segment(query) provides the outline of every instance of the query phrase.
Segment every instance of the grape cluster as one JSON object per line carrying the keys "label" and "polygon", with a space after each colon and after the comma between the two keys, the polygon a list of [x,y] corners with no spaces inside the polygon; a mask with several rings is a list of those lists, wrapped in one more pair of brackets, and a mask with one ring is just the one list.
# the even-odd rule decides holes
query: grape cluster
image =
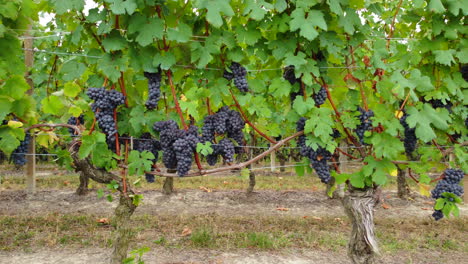
{"label": "grape cluster", "polygon": [[125,96],[121,93],[115,90],[107,90],[104,88],[88,88],[87,94],[94,102],[92,105],[92,109],[95,114],[97,121],[99,126],[106,135],[109,146],[113,145],[115,141],[117,132],[116,125],[113,116],[114,110],[120,105],[125,104]]}
{"label": "grape cluster", "polygon": [[[209,142],[213,143],[216,135],[226,135],[226,137],[217,144],[213,145],[213,153],[207,156],[207,161],[210,165],[214,165],[217,163],[219,154],[228,162],[232,162],[234,153],[242,153],[243,150],[241,146],[244,142],[243,128],[245,127],[245,123],[238,111],[231,110],[227,106],[223,107],[215,114],[206,116],[204,120],[204,124],[202,128],[202,133],[201,142]],[[235,146],[230,139],[234,140],[238,146]],[[232,156],[231,153],[231,145],[232,147]]]}
{"label": "grape cluster", "polygon": [[464,80],[467,82],[468,82],[468,64],[464,64],[466,65],[461,66],[460,71]]}
{"label": "grape cluster", "polygon": [[28,133],[26,133],[24,138],[23,141],[21,141],[19,146],[14,150],[11,156],[11,158],[14,164],[20,166],[24,166],[22,165],[26,164],[26,155],[25,155],[28,151],[28,149],[30,141],[30,134]]}
{"label": "grape cluster", "polygon": [[147,151],[153,154],[155,158],[154,157],[153,162],[156,162],[158,158],[158,151],[161,150],[161,145],[159,141],[153,138],[152,137],[150,133],[144,133],[140,138],[134,139],[134,144],[133,149],[136,150],[140,152]]}
{"label": "grape cluster", "polygon": [[198,134],[198,128],[195,126],[190,126],[188,130],[180,130],[176,122],[172,120],[167,121],[160,121],[155,123],[153,127],[155,131],[159,132],[160,138],[160,145],[163,152],[163,162],[167,169],[177,169],[178,176],[183,176],[187,174],[193,162],[193,154],[196,149],[197,143],[201,141],[201,139]]}
{"label": "grape cluster", "polygon": [[407,156],[411,158],[412,154],[416,148],[417,142],[417,138],[415,134],[415,128],[410,128],[406,120],[408,116],[408,114],[404,113],[400,120],[400,122],[404,129],[404,140],[403,138],[405,151]]}
{"label": "grape cluster", "polygon": [[439,108],[445,108],[450,112],[453,105],[450,101],[446,101],[446,103],[443,103],[442,100],[438,99],[432,99],[428,101],[434,109]]}
{"label": "grape cluster", "polygon": [[356,127],[355,131],[358,136],[359,140],[361,144],[364,144],[364,133],[369,130],[372,130],[372,121],[369,119],[374,116],[374,112],[371,110],[366,111],[362,108],[358,106],[358,110],[360,113],[359,117],[360,124]]}
{"label": "grape cluster", "polygon": [[148,98],[145,104],[146,107],[151,110],[156,108],[158,104],[159,100],[161,96],[160,85],[161,87],[161,72],[159,71],[155,73],[144,72],[144,76],[148,79]]}
{"label": "grape cluster", "polygon": [[[300,148],[300,156],[307,157],[310,161],[312,166],[323,183],[329,183],[331,179],[330,168],[327,162],[332,157],[331,153],[324,148],[320,147],[320,146],[315,150],[310,147],[306,145],[306,135],[301,135],[298,140],[298,144]],[[302,117],[296,122],[296,129],[299,133],[299,131],[303,131],[305,126],[306,118]]]}
{"label": "grape cluster", "polygon": [[247,72],[245,68],[238,63],[237,62],[233,62],[230,67],[231,72],[225,71],[223,75],[223,77],[227,79],[227,80],[231,80],[234,79],[234,83],[237,88],[242,92],[245,93],[249,91],[247,80]]}
{"label": "grape cluster", "polygon": [[288,81],[289,81],[290,84],[293,85],[296,83],[300,83],[301,81],[301,79],[300,78],[296,78],[295,73],[295,69],[294,65],[290,65],[290,66],[285,67],[283,75],[283,78]]}
{"label": "grape cluster", "polygon": [[[436,199],[441,198],[443,193],[447,192],[460,196],[463,194],[463,187],[459,185],[460,181],[464,178],[464,172],[459,169],[446,169],[444,172],[444,178],[437,183],[436,187],[432,190],[431,194],[432,198]],[[433,215],[435,220],[439,220],[444,217],[441,211],[436,210]]]}
{"label": "grape cluster", "polygon": [[322,86],[318,93],[315,93],[313,96],[314,101],[316,106],[320,106],[320,105],[324,104],[327,98],[327,92],[325,88],[323,87]]}
{"label": "grape cluster", "polygon": [[340,138],[341,136],[341,132],[340,134],[339,130],[334,128],[332,133],[331,136],[335,139]]}
{"label": "grape cluster", "polygon": [[[78,126],[76,125],[83,125],[84,123],[84,116],[82,115],[81,114],[78,118],[74,117],[73,116],[68,119],[67,124]],[[71,128],[68,128],[69,134],[72,136],[76,135],[75,134],[75,130]]]}

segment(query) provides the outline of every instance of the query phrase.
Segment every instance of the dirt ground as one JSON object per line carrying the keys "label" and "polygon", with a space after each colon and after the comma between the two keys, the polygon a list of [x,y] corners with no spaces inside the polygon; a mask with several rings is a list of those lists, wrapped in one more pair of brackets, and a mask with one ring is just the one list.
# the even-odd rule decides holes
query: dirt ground
{"label": "dirt ground", "polygon": [[[275,191],[263,190],[247,195],[245,191],[237,190],[228,190],[207,192],[200,190],[180,190],[171,195],[164,195],[159,191],[154,190],[150,191],[143,191],[143,202],[137,209],[136,214],[150,214],[155,215],[182,214],[195,215],[212,213],[226,215],[281,215],[304,216],[333,216],[340,217],[345,215],[340,201],[328,198],[322,192],[304,191]],[[104,216],[111,216],[117,204],[116,200],[110,203],[104,198],[98,198],[94,191],[85,196],[79,196],[70,190],[41,190],[34,194],[29,195],[22,191],[15,190],[13,191],[1,191],[0,196],[0,215],[25,215],[44,214],[44,212],[96,214]],[[399,199],[394,191],[384,191],[382,195],[383,203],[376,207],[375,218],[422,217],[430,217],[432,212],[433,200],[418,195],[407,201]],[[468,206],[462,205],[460,209],[460,215],[468,215]],[[276,210],[278,208],[287,208],[287,211]]]}
{"label": "dirt ground", "polygon": [[[145,263],[166,264],[279,264],[347,264],[351,263],[344,253],[330,252],[322,252],[314,250],[290,250],[278,252],[257,252],[250,250],[242,250],[225,252],[217,250],[191,250],[169,249],[155,249],[144,255],[143,259]],[[109,252],[102,249],[68,249],[66,250],[43,250],[31,253],[18,252],[12,253],[4,253],[0,252],[0,264],[23,263],[48,264],[82,264],[107,263]],[[396,264],[403,264],[407,263],[418,264],[462,264],[467,258],[466,254],[445,255],[441,253],[434,252],[430,253],[426,252],[411,254],[404,254],[393,256],[384,256],[379,259],[378,263]]]}
{"label": "dirt ground", "polygon": [[[158,190],[142,191],[144,198],[143,202],[138,208],[134,215],[182,215],[194,215],[217,214],[225,216],[243,215],[248,216],[271,216],[282,215],[316,217],[324,216],[346,218],[339,200],[333,200],[326,197],[323,192],[303,191],[274,191],[262,190],[249,195],[239,190],[228,190],[207,192],[200,190],[180,190],[172,195],[164,195]],[[310,263],[349,263],[345,251],[322,251],[318,249],[301,249],[291,248],[279,250],[265,250],[243,249],[225,251],[216,249],[177,249],[157,247],[144,255],[145,263],[251,263],[285,263],[289,264]],[[21,215],[28,216],[54,213],[63,214],[89,214],[105,217],[111,217],[117,201],[109,203],[105,198],[97,198],[96,191],[84,196],[78,196],[71,190],[41,190],[31,196],[22,191],[15,190],[11,191],[4,190],[0,193],[0,215],[8,216]],[[105,263],[111,250],[104,248],[74,248],[65,247],[49,249],[44,248],[28,251],[0,252],[0,263],[35,263],[39,264],[56,263],[82,264],[87,263]],[[376,207],[375,218],[395,218],[395,220],[403,218],[430,218],[433,202],[427,198],[418,196],[408,201],[397,199],[395,191],[385,191],[382,196],[384,202]],[[380,258],[379,263],[418,263],[425,264],[452,263],[461,264],[468,260],[468,252],[455,252],[448,254],[428,250],[423,250],[416,253],[407,253],[384,255]],[[460,214],[466,216],[468,212],[468,206],[464,205],[460,209]],[[277,210],[283,207],[287,210]]]}

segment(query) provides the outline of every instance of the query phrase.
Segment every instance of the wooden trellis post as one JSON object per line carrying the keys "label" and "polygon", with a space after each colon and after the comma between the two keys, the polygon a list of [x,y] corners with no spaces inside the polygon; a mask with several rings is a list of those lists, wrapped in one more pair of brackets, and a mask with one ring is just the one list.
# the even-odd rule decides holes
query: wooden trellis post
{"label": "wooden trellis post", "polygon": [[[33,131],[31,131],[31,136],[30,143],[28,148],[26,168],[26,178],[27,192],[34,193],[36,188],[36,164],[35,153],[36,155],[35,146],[35,136]],[[30,76],[30,70],[33,66],[34,53],[33,52],[33,41],[32,37],[30,33],[32,28],[32,24],[29,24],[28,29],[24,35],[25,37],[24,41],[25,57],[25,64],[26,68],[25,78],[30,87],[27,93],[31,96],[34,92],[34,85],[32,80]]]}

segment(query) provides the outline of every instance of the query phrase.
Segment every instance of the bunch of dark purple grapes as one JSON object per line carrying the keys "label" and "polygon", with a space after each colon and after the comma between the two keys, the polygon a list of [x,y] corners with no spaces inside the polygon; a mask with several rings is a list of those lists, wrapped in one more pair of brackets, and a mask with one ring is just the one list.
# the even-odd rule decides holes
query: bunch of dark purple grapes
{"label": "bunch of dark purple grapes", "polygon": [[454,106],[453,105],[450,101],[446,101],[446,103],[439,99],[432,99],[428,101],[434,109],[439,108],[446,108],[449,112],[453,111],[450,109]]}
{"label": "bunch of dark purple grapes", "polygon": [[[316,150],[306,145],[306,135],[300,135],[298,141],[298,145],[300,148],[300,155],[309,159],[313,168],[323,183],[329,183],[331,180],[330,168],[327,162],[332,158],[332,154],[324,148],[319,146]],[[296,128],[297,132],[305,130],[304,129],[307,118],[301,117],[296,124]]]}
{"label": "bunch of dark purple grapes", "polygon": [[25,165],[27,160],[26,157],[26,153],[28,152],[28,148],[30,143],[30,133],[26,133],[24,139],[21,141],[19,146],[12,152],[11,159],[15,165],[20,166],[21,166]]}
{"label": "bunch of dark purple grapes", "polygon": [[158,72],[154,73],[144,72],[144,76],[148,79],[148,98],[145,104],[146,107],[151,110],[156,108],[160,99],[161,95],[160,87],[161,85],[161,72],[159,69]]}
{"label": "bunch of dark purple grapes", "polygon": [[[441,198],[443,193],[451,193],[459,197],[463,195],[464,191],[462,186],[460,186],[460,182],[464,176],[464,172],[459,169],[446,169],[444,172],[444,178],[437,183],[436,187],[432,190],[431,194],[432,198],[436,199]],[[436,210],[433,214],[434,220],[438,220],[442,219],[444,215],[441,210]],[[449,200],[452,200],[454,198],[449,198]]]}
{"label": "bunch of dark purple grapes", "polygon": [[247,72],[245,68],[238,63],[237,62],[233,62],[230,67],[231,72],[229,72],[225,70],[223,76],[225,78],[230,81],[230,80],[234,79],[234,83],[237,88],[242,92],[245,93],[249,91],[247,80]]}
{"label": "bunch of dark purple grapes", "polygon": [[316,106],[320,106],[320,105],[324,104],[327,98],[327,92],[325,88],[324,87],[320,87],[322,88],[318,92],[313,95],[313,100],[314,98],[315,104]]}
{"label": "bunch of dark purple grapes", "polygon": [[[67,124],[73,125],[75,126],[79,125],[83,125],[84,123],[84,116],[82,115],[78,116],[80,117],[75,117],[73,116],[68,119]],[[76,131],[73,129],[72,128],[68,128],[69,134],[72,136],[74,136]]]}
{"label": "bunch of dark purple grapes", "polygon": [[[226,162],[232,162],[234,153],[241,153],[244,140],[243,128],[245,127],[245,123],[238,111],[231,110],[227,106],[223,107],[215,114],[206,116],[204,120],[204,124],[202,128],[202,142],[211,142],[213,145],[213,153],[207,156],[207,160],[210,165],[216,164],[219,155],[223,156]],[[226,135],[226,137],[217,144],[213,144],[216,135]],[[233,141],[237,143],[238,146],[234,146]]]}
{"label": "bunch of dark purple grapes", "polygon": [[120,105],[125,104],[125,96],[121,93],[115,90],[107,90],[104,88],[88,88],[87,94],[94,102],[92,105],[92,109],[95,114],[98,124],[102,131],[106,134],[107,138],[107,143],[112,150],[112,146],[116,144],[115,143],[117,131],[116,126],[114,119],[114,110]]}
{"label": "bunch of dark purple grapes", "polygon": [[412,154],[415,150],[417,145],[417,138],[415,134],[415,128],[410,128],[406,120],[408,116],[408,114],[404,112],[404,113],[400,120],[400,124],[403,126],[404,130],[404,140],[403,138],[405,151],[407,156],[411,158]]}
{"label": "bunch of dark purple grapes", "polygon": [[364,141],[364,133],[367,131],[372,130],[372,121],[369,119],[374,116],[374,112],[371,110],[366,111],[362,108],[358,106],[358,112],[359,110],[360,114],[358,118],[360,122],[360,124],[356,127],[355,131],[358,136],[359,140],[361,144],[365,144]]}
{"label": "bunch of dark purple grapes", "polygon": [[176,122],[172,120],[167,121],[160,121],[155,123],[153,127],[156,132],[159,132],[161,148],[163,152],[163,157],[162,157],[164,165],[169,169],[177,169],[178,176],[183,176],[187,174],[191,167],[193,160],[194,151],[196,151],[196,146],[201,140],[198,134],[198,128],[195,126],[191,126],[186,130],[180,130]]}

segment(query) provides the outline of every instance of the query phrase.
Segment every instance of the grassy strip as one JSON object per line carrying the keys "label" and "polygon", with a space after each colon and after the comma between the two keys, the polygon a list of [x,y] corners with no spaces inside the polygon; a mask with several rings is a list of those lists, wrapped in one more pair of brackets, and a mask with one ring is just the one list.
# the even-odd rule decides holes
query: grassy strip
{"label": "grassy strip", "polygon": [[[256,190],[305,190],[316,191],[325,189],[325,185],[314,175],[298,176],[294,175],[266,172],[262,172],[262,174],[256,176]],[[235,190],[246,189],[249,183],[248,178],[234,174],[225,176],[212,176],[184,178],[174,178],[174,187],[177,189],[196,189],[203,187],[214,190]],[[53,175],[49,176],[41,176],[37,178],[37,185],[38,189],[68,189],[73,190],[77,188],[79,184],[78,175]],[[2,183],[0,186],[0,190],[5,189],[9,189],[16,190],[25,188],[25,178],[17,176],[0,176]],[[162,188],[164,178],[156,177],[155,183],[147,183],[145,180],[135,176],[130,176],[130,180],[134,182],[139,179],[141,179],[137,189],[143,190],[156,189]],[[396,189],[396,182],[394,177],[390,177],[390,183],[386,185],[385,189]],[[90,181],[90,188],[101,189],[105,189],[106,186]],[[409,180],[410,185],[415,185]],[[412,189],[416,190],[416,187]]]}
{"label": "grassy strip", "polygon": [[[154,216],[150,215],[134,216],[135,244],[153,247],[160,246],[168,248],[199,248],[222,249],[255,248],[264,250],[290,248],[310,248],[337,251],[345,250],[350,228],[346,219],[332,218],[309,218],[286,216],[249,216],[227,217],[212,214],[200,216],[185,215],[171,216]],[[0,216],[0,250],[11,251],[47,247],[110,247],[112,225],[99,224],[96,216],[89,215],[51,214],[44,216]],[[395,253],[401,250],[413,252],[423,249],[439,251],[454,251],[468,253],[468,218],[455,218],[438,222],[422,219],[385,219],[376,221],[379,242],[384,253]]]}

